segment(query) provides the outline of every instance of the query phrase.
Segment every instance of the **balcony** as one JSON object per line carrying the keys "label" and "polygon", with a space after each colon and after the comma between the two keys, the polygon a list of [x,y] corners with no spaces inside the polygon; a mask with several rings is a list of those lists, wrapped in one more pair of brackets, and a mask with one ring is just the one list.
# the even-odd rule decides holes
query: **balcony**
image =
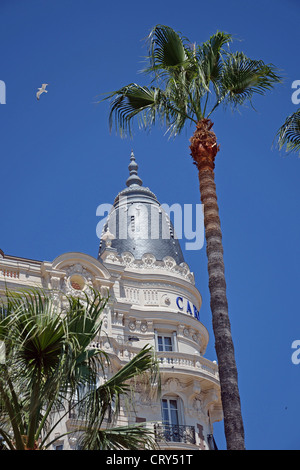
{"label": "balcony", "polygon": [[195,431],[194,426],[179,425],[165,424],[160,423],[154,425],[155,437],[157,441],[184,443],[187,444],[196,444]]}
{"label": "balcony", "polygon": [[172,352],[157,352],[157,356],[162,369],[167,371],[169,369],[173,370],[175,367],[178,372],[182,371],[184,373],[193,373],[199,374],[216,383],[219,383],[218,365],[202,356],[196,355],[191,355],[180,352],[170,351]]}

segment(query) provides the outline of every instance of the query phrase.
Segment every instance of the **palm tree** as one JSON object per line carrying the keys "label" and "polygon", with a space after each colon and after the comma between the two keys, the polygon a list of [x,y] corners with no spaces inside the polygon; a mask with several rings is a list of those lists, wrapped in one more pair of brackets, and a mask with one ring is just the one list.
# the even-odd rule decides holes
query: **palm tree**
{"label": "palm tree", "polygon": [[210,299],[216,351],[218,361],[226,441],[228,449],[245,449],[244,433],[237,377],[237,371],[227,303],[223,256],[222,237],[214,178],[215,158],[219,149],[210,116],[221,106],[229,105],[234,109],[248,101],[250,104],[254,94],[262,95],[280,81],[275,68],[272,64],[266,64],[261,60],[252,60],[242,52],[230,52],[228,45],[232,40],[232,35],[219,31],[201,45],[194,44],[168,26],[156,25],[151,31],[148,37],[148,63],[143,72],[152,77],[149,86],[142,86],[135,83],[131,83],[107,95],[103,100],[110,99],[109,125],[111,130],[114,123],[121,136],[132,135],[132,122],[137,116],[140,128],[149,128],[159,120],[167,128],[167,132],[172,136],[178,135],[188,123],[196,127],[191,139],[190,151],[198,171],[200,186],[201,200],[204,205],[204,219],[208,264]]}
{"label": "palm tree", "polygon": [[101,349],[92,346],[92,341],[100,332],[102,323],[101,314],[107,302],[95,291],[92,297],[81,300],[75,297],[67,297],[67,308],[63,311],[57,307],[50,292],[33,289],[19,293],[6,292],[0,312],[0,340],[5,347],[5,360],[0,362],[0,435],[6,447],[12,450],[47,449],[52,445],[55,439],[50,442],[50,438],[58,424],[69,416],[70,411],[76,414],[72,430],[65,434],[74,434],[78,437],[82,449],[137,449],[154,446],[153,432],[139,425],[114,427],[114,423],[119,414],[121,398],[130,394],[131,388],[130,381],[144,374],[150,379],[154,379],[157,368],[150,347],[145,347],[129,362],[103,383],[99,385],[99,376],[109,364],[109,357]]}
{"label": "palm tree", "polygon": [[288,116],[283,124],[279,129],[277,133],[277,136],[279,149],[281,149],[285,146],[287,152],[291,153],[292,152],[300,152],[300,108],[297,111]]}

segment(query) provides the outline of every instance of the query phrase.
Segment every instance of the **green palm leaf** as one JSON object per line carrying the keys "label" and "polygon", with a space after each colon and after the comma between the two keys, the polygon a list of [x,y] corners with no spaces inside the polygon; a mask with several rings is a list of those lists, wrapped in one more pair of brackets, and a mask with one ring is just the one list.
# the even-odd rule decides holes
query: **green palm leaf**
{"label": "green palm leaf", "polygon": [[220,76],[220,93],[219,100],[227,102],[231,104],[235,107],[242,104],[247,100],[251,102],[251,100],[254,94],[258,94],[262,95],[268,90],[272,89],[275,83],[279,83],[280,79],[273,64],[266,64],[260,60],[253,60],[245,56],[245,54],[241,52],[237,52],[235,53],[227,54]]}
{"label": "green palm leaf", "polygon": [[133,425],[97,430],[95,434],[87,433],[80,441],[80,447],[92,450],[140,450],[153,449],[157,448],[153,430],[148,429],[142,424]]}
{"label": "green palm leaf", "polygon": [[196,51],[197,57],[197,61],[201,66],[201,71],[202,71],[206,86],[208,88],[211,81],[215,89],[218,93],[218,82],[219,82],[223,64],[223,55],[229,51],[224,49],[224,46],[229,44],[232,40],[232,36],[230,34],[223,32],[218,32],[211,36],[208,41],[198,46]]}
{"label": "green palm leaf", "polygon": [[152,72],[155,70],[171,67],[185,66],[184,65],[188,58],[187,51],[183,41],[182,37],[171,28],[163,25],[156,25],[150,33],[147,39],[148,40],[149,48],[150,68],[144,70]]}
{"label": "green palm leaf", "polygon": [[118,414],[120,409],[120,400],[132,392],[132,384],[129,382],[140,375],[146,380],[148,393],[158,392],[160,385],[158,364],[153,355],[152,347],[146,346],[139,351],[136,356],[101,385],[94,389],[89,391],[83,398],[81,404],[85,410],[90,410],[84,413],[89,416],[89,420],[87,428],[97,433],[103,424],[103,420],[106,419],[110,422],[113,421]]}
{"label": "green palm leaf", "polygon": [[[95,335],[99,334],[101,326],[101,314],[107,301],[96,292],[88,298],[80,299],[71,297],[67,298],[69,305],[63,313],[57,307],[50,292],[35,289],[18,294],[7,292],[0,311],[0,340],[4,341],[6,349],[6,362],[0,365],[0,433],[10,449],[34,448],[38,439],[42,435],[41,447],[47,447],[47,439],[62,419],[68,415],[68,402],[77,409],[85,425],[81,421],[75,430],[88,435],[88,430],[93,429],[92,438],[109,438],[99,431],[104,419],[117,417],[121,395],[130,395],[132,388],[130,383],[137,375],[144,374],[149,371],[150,375],[157,370],[151,348],[145,347],[127,364],[101,386],[97,386],[99,374],[110,363],[108,355],[100,349],[89,347]],[[135,446],[138,442],[137,433],[139,429],[130,431],[126,428],[122,442],[119,435],[119,446]],[[150,431],[142,429],[138,435],[147,442]],[[53,423],[53,411],[60,411],[61,417]],[[9,437],[12,430],[13,438]]]}
{"label": "green palm leaf", "polygon": [[226,105],[230,104],[234,109],[248,101],[252,104],[253,94],[263,94],[281,80],[276,70],[272,64],[250,59],[241,52],[232,53],[229,48],[232,38],[230,34],[219,31],[210,37],[208,41],[198,45],[191,43],[188,39],[167,26],[158,25],[153,28],[148,37],[148,66],[141,71],[151,76],[151,86],[143,86],[133,83],[107,95],[106,99],[110,100],[109,126],[111,130],[114,124],[121,136],[128,134],[132,136],[132,122],[137,118],[139,127],[150,129],[157,121],[166,126],[167,132],[172,136],[178,135],[183,129],[187,122],[195,123],[211,115],[221,104]]}
{"label": "green palm leaf", "polygon": [[111,110],[109,118],[110,130],[113,126],[113,118],[115,118],[115,125],[122,135],[127,133],[132,134],[131,125],[132,118],[140,113],[141,119],[140,124],[143,125],[149,124],[150,125],[155,123],[157,109],[160,105],[158,99],[158,95],[161,93],[159,89],[144,87],[132,83],[108,95],[105,99],[112,99],[111,106]]}
{"label": "green palm leaf", "polygon": [[[164,124],[169,128],[176,127],[176,129],[182,128],[187,118],[188,118],[184,104],[184,89],[178,87],[173,81],[170,85],[168,90],[164,91],[157,87],[143,87],[133,83],[126,86],[108,95],[105,99],[111,99],[111,107],[109,119],[110,130],[115,123],[116,130],[123,136],[128,134],[132,136],[132,121],[135,116],[138,116],[138,123],[140,128],[149,128],[158,121]],[[171,90],[176,89],[174,93]],[[171,93],[172,93],[172,99],[170,99]]]}
{"label": "green palm leaf", "polygon": [[280,128],[277,133],[278,145],[281,150],[285,146],[287,152],[300,152],[300,108],[296,112],[287,117],[284,123]]}

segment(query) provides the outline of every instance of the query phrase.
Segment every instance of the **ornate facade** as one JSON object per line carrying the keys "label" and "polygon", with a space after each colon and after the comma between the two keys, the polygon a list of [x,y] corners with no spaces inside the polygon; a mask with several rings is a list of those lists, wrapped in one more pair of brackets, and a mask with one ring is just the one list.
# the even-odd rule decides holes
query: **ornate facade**
{"label": "ornate facade", "polygon": [[[53,290],[57,303],[64,302],[60,292],[80,296],[93,288],[105,295],[109,292],[110,300],[104,311],[102,334],[94,340],[110,355],[113,367],[116,371],[144,346],[150,343],[156,350],[160,364],[161,380],[161,392],[159,398],[151,399],[145,395],[142,388],[137,384],[134,401],[134,409],[129,412],[124,404],[120,424],[137,422],[154,423],[156,439],[162,449],[204,450],[214,448],[213,423],[222,419],[222,412],[217,364],[204,357],[209,338],[207,330],[200,320],[201,296],[196,286],[193,274],[185,261],[171,222],[153,193],[143,186],[137,172],[138,168],[132,153],[129,168],[130,173],[126,188],[117,195],[103,231],[97,259],[82,253],[66,253],[51,261],[38,261],[6,255],[0,250],[0,290],[6,285],[11,290],[36,286]],[[65,436],[58,440],[52,448],[76,449],[76,437],[69,438]],[[57,432],[72,428],[72,421],[75,417],[70,415]],[[124,226],[128,232],[123,234]]]}

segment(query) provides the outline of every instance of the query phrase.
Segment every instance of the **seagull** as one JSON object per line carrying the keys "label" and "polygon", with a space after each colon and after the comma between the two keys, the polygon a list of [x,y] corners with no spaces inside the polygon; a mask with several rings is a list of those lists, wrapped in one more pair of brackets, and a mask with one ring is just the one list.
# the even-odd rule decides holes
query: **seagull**
{"label": "seagull", "polygon": [[36,94],[38,101],[40,96],[44,91],[45,93],[49,92],[45,89],[48,84],[42,84],[42,87],[37,89],[39,90]]}

